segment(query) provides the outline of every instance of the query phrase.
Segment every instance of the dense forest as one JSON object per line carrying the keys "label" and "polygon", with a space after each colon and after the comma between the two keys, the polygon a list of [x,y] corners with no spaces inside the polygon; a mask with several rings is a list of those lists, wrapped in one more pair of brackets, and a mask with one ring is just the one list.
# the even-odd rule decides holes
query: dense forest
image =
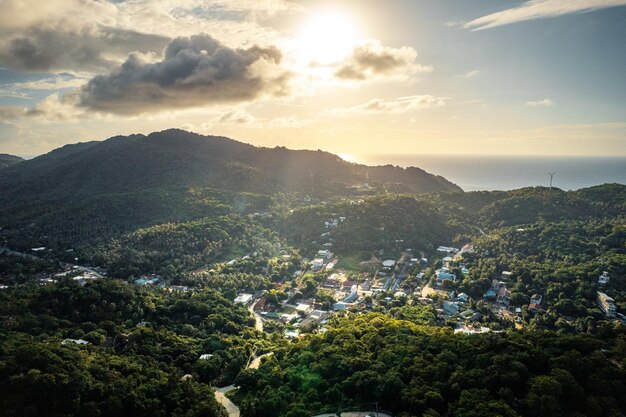
{"label": "dense forest", "polygon": [[255,251],[258,255],[272,256],[281,250],[281,242],[275,234],[245,217],[233,215],[207,218],[181,223],[168,223],[140,229],[122,236],[106,245],[102,251],[96,248],[93,256],[95,262],[103,265],[116,276],[136,276],[148,273],[164,274],[167,278],[172,278],[184,272],[207,266],[218,260],[229,260]]}
{"label": "dense forest", "polygon": [[597,337],[587,335],[561,336],[552,332],[529,332],[495,333],[483,336],[454,335],[448,330],[423,326],[423,318],[410,322],[375,314],[339,318],[325,335],[314,336],[279,350],[257,370],[246,370],[239,375],[241,409],[246,416],[298,416],[354,409],[373,409],[373,403],[400,416],[438,416],[449,415],[461,417],[486,416],[622,416],[626,405],[626,359],[626,339],[623,333],[609,332]]}
{"label": "dense forest", "polygon": [[[233,379],[248,360],[256,341],[251,319],[244,308],[234,306],[213,289],[189,293],[171,293],[158,289],[141,288],[116,281],[102,281],[81,286],[69,280],[53,286],[21,287],[0,292],[0,350],[2,354],[0,366],[0,416],[40,415],[165,416],[226,416],[214,399],[209,384]],[[86,344],[68,343],[68,339],[85,340]],[[203,353],[213,355],[207,360],[198,360]]]}

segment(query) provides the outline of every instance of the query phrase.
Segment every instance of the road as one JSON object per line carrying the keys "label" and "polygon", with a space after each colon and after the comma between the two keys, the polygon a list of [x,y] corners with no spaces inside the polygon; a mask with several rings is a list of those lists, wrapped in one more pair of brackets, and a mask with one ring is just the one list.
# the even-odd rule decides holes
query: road
{"label": "road", "polygon": [[260,299],[256,301],[256,302],[249,306],[248,310],[254,316],[255,320],[255,329],[261,332],[263,332],[264,328],[263,327],[263,321],[260,315],[254,311],[254,309],[256,305],[260,300]]}
{"label": "road", "polygon": [[249,369],[258,369],[258,368],[260,365],[262,358],[270,356],[274,353],[272,352],[270,352],[256,357],[249,363],[248,368]]}
{"label": "road", "polygon": [[[228,398],[227,398],[225,394],[238,388],[233,385],[229,385],[215,390],[215,397],[218,403],[224,406],[228,413],[229,417],[240,417],[240,411],[238,407]],[[260,365],[262,358],[267,357],[273,354],[273,351],[265,354],[255,357],[250,361],[246,368],[249,369],[257,369]]]}
{"label": "road", "polygon": [[230,417],[240,417],[240,411],[238,407],[227,398],[225,394],[236,389],[235,385],[231,385],[224,387],[215,390],[215,397],[218,403],[220,403],[226,410],[229,416]]}

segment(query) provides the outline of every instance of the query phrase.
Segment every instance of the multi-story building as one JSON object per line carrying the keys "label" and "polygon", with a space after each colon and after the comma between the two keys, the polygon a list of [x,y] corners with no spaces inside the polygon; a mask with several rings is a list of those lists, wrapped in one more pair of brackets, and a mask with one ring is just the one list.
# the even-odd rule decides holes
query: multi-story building
{"label": "multi-story building", "polygon": [[606,294],[602,292],[598,292],[598,304],[604,313],[609,317],[615,317],[616,313],[616,308],[614,299],[610,297]]}

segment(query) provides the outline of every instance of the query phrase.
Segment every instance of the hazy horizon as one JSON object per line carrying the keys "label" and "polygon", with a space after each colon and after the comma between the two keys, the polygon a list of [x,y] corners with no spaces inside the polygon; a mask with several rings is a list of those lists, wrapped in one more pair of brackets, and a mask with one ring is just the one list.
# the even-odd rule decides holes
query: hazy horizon
{"label": "hazy horizon", "polygon": [[[401,154],[385,153],[372,154],[362,153],[340,153],[336,155],[348,162],[369,165],[391,165],[403,167],[417,167],[429,173],[442,176],[467,191],[513,190],[525,187],[549,185],[548,172],[556,172],[553,185],[564,190],[573,190],[608,183],[626,184],[626,156],[612,156],[608,155],[592,156],[566,155],[515,155],[463,154],[433,154],[405,153]],[[28,156],[20,155],[28,160],[42,155]]]}
{"label": "hazy horizon", "polygon": [[354,162],[370,165],[387,163],[404,167],[415,166],[433,174],[442,176],[468,191],[510,190],[533,186],[549,186],[548,172],[556,172],[552,186],[565,190],[574,190],[609,183],[626,184],[626,157],[622,156],[528,156],[496,155],[357,155],[352,155]]}

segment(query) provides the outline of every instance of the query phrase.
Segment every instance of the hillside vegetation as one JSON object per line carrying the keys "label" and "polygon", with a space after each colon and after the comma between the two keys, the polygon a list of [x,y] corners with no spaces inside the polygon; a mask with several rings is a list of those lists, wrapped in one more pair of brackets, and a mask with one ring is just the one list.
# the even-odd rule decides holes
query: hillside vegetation
{"label": "hillside vegetation", "polygon": [[284,148],[261,148],[223,137],[205,136],[179,130],[167,130],[147,135],[117,136],[101,142],[91,142],[65,146],[47,154],[2,170],[0,174],[0,225],[20,228],[20,236],[41,236],[53,234],[62,242],[90,241],[136,228],[165,222],[189,220],[224,212],[224,204],[232,204],[237,211],[262,209],[258,203],[277,193],[296,193],[317,198],[339,195],[352,195],[356,189],[351,187],[368,183],[363,192],[373,194],[394,190],[404,192],[460,191],[459,187],[440,177],[429,174],[418,168],[403,168],[390,166],[370,167],[349,163],[332,154],[320,151],[297,151]]}
{"label": "hillside vegetation", "polygon": [[23,161],[24,159],[20,157],[12,155],[6,154],[0,154],[0,169],[8,167],[16,164]]}
{"label": "hillside vegetation", "polygon": [[458,417],[515,416],[619,416],[626,406],[626,371],[613,365],[609,359],[616,357],[624,358],[626,343],[624,336],[607,335],[602,339],[584,335],[563,337],[551,332],[491,334],[481,337],[454,335],[447,331],[373,314],[341,319],[324,335],[315,336],[278,351],[257,370],[243,371],[238,378],[243,415],[258,417],[282,416],[291,417],[351,409],[373,409],[375,402],[400,416],[437,416],[452,415]]}

